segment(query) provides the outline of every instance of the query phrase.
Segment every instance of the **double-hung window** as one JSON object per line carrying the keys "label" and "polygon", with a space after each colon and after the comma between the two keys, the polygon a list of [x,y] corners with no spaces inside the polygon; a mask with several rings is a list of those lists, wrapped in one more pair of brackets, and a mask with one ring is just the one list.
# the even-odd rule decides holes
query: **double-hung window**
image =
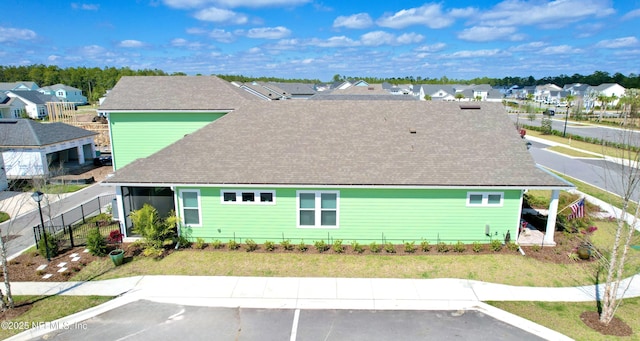
{"label": "double-hung window", "polygon": [[200,190],[180,190],[180,196],[182,207],[182,218],[184,225],[189,226],[201,226],[201,219],[200,196]]}
{"label": "double-hung window", "polygon": [[297,191],[297,215],[298,227],[303,228],[337,228],[339,224],[339,192],[335,191]]}
{"label": "double-hung window", "polygon": [[467,206],[503,206],[503,199],[504,193],[500,192],[467,192]]}

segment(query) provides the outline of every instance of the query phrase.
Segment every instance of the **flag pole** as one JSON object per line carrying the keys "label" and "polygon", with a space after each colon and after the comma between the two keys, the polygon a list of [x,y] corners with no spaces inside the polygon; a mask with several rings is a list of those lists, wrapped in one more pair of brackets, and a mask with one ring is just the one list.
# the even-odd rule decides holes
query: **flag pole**
{"label": "flag pole", "polygon": [[580,198],[568,205],[566,207],[556,213],[558,214],[570,207],[582,200],[584,200],[584,197],[583,197],[581,198]]}

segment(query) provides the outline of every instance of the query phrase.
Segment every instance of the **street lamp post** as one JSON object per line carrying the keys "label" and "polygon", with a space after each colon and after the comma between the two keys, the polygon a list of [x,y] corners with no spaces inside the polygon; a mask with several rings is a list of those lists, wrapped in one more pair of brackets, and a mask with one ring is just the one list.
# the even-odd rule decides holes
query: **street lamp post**
{"label": "street lamp post", "polygon": [[563,137],[565,137],[566,133],[567,123],[569,113],[570,103],[567,103],[567,109],[565,117],[565,121],[563,133]]}
{"label": "street lamp post", "polygon": [[50,255],[48,246],[48,242],[46,234],[46,229],[44,223],[41,205],[41,202],[45,194],[40,191],[35,191],[31,196],[33,200],[37,202],[38,206],[41,224],[43,230],[43,234],[42,237],[44,240],[45,250],[47,261],[50,261]]}

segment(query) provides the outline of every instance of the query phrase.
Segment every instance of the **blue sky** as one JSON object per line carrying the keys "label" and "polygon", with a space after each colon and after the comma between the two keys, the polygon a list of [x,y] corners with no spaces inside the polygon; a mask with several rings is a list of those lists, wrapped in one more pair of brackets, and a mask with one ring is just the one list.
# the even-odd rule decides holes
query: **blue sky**
{"label": "blue sky", "polygon": [[160,69],[166,72],[184,72],[188,74],[235,74],[289,78],[311,78],[329,81],[335,75],[385,77],[417,77],[467,79],[482,77],[502,78],[507,76],[534,77],[581,74],[587,75],[597,71],[640,75],[640,0],[569,0],[441,1],[437,2],[358,0],[134,0],[84,2],[3,0],[0,21],[0,65],[57,65],[61,67],[128,67],[134,69]]}

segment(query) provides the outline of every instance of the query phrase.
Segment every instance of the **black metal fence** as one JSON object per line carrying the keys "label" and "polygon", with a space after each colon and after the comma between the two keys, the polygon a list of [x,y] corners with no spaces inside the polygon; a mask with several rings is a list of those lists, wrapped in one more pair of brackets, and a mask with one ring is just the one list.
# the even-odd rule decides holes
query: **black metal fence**
{"label": "black metal fence", "polygon": [[[98,228],[103,235],[108,236],[111,230],[120,228],[118,222],[104,221],[98,221],[87,223],[90,218],[102,213],[107,213],[114,208],[110,206],[113,202],[115,198],[114,194],[97,197],[53,218],[47,223],[45,223],[46,233],[55,236],[60,248],[68,248],[86,245],[86,239],[87,235],[91,229]],[[41,224],[33,227],[34,236],[36,244],[42,239],[44,230]]]}

